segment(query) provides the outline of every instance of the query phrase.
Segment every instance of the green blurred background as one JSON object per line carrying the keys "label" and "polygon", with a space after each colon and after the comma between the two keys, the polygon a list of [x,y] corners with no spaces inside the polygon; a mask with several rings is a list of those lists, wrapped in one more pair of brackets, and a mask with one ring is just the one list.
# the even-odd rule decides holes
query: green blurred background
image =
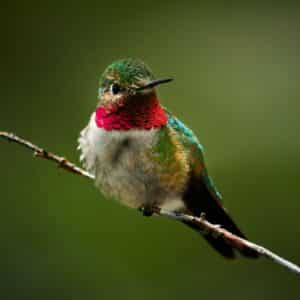
{"label": "green blurred background", "polygon": [[[0,28],[1,92],[0,129],[14,132],[65,156],[78,163],[77,134],[85,125],[96,104],[98,78],[105,67],[115,59],[126,57],[138,57],[146,61],[158,76],[174,76],[176,81],[160,88],[160,96],[166,106],[195,130],[206,150],[206,160],[211,174],[223,194],[226,206],[249,237],[300,264],[299,224],[300,131],[300,40],[299,36],[300,14],[298,6],[253,4],[243,5],[180,1],[116,2],[56,2],[13,1],[1,5]],[[264,259],[253,261],[242,259],[230,263],[210,249],[208,245],[193,232],[177,223],[163,218],[143,218],[139,213],[103,199],[91,182],[58,169],[50,163],[31,158],[29,153],[17,146],[0,141],[1,184],[0,217],[0,299],[7,299],[265,299],[296,298],[299,293],[299,277]]]}

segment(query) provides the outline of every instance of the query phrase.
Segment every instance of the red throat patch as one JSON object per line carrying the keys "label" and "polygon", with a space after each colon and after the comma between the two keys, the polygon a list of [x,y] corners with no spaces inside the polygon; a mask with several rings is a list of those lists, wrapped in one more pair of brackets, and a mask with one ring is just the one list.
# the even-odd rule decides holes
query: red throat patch
{"label": "red throat patch", "polygon": [[144,129],[148,130],[154,128],[158,128],[164,126],[167,122],[167,116],[164,110],[160,105],[158,99],[154,96],[146,99],[135,99],[131,101],[123,106],[117,107],[111,110],[107,111],[104,106],[101,106],[96,109],[95,117],[95,121],[98,128],[102,128],[108,131],[113,130],[128,130],[133,128],[138,129]]}

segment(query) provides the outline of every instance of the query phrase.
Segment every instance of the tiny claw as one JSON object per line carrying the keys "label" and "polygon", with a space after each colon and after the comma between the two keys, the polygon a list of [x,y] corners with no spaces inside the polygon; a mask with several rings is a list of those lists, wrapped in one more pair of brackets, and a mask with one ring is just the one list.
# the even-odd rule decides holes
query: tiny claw
{"label": "tiny claw", "polygon": [[143,216],[149,217],[152,216],[154,212],[153,211],[150,207],[147,207],[143,209]]}
{"label": "tiny claw", "polygon": [[145,216],[149,217],[153,215],[154,211],[152,208],[153,207],[146,206],[142,206],[144,207],[140,207],[137,209],[143,213],[143,216]]}

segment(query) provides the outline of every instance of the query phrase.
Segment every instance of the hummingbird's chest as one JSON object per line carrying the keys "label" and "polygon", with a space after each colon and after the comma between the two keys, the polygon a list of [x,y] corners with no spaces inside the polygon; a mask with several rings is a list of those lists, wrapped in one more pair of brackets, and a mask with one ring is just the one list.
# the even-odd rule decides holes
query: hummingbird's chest
{"label": "hummingbird's chest", "polygon": [[117,131],[115,130],[107,131],[96,126],[92,116],[90,123],[82,132],[79,141],[82,153],[81,157],[87,170],[95,175],[96,180],[96,184],[106,196],[115,198],[129,206],[138,207],[143,202],[145,202],[150,189],[152,191],[160,191],[154,164],[150,157],[151,150],[157,139],[157,129],[145,130],[139,130]]}

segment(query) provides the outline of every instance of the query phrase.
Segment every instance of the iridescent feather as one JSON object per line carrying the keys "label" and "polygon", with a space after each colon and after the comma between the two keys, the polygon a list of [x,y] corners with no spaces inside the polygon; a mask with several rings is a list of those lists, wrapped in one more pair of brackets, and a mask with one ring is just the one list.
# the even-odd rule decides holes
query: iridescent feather
{"label": "iridescent feather", "polygon": [[[184,147],[186,153],[188,153],[188,161],[190,172],[189,177],[183,197],[187,211],[185,212],[198,216],[204,213],[208,221],[222,226],[240,237],[245,237],[233,221],[221,203],[222,197],[208,173],[204,163],[203,148],[195,134],[183,123],[169,112],[166,111],[168,115],[168,126],[170,126],[176,131],[178,138]],[[221,239],[219,239],[210,235],[204,235],[205,239],[219,252],[227,258],[235,258],[235,253],[231,246],[227,244]],[[257,254],[247,248],[242,254],[249,257],[257,257]],[[186,222],[185,224],[199,232],[199,228],[195,227],[193,223]]]}

